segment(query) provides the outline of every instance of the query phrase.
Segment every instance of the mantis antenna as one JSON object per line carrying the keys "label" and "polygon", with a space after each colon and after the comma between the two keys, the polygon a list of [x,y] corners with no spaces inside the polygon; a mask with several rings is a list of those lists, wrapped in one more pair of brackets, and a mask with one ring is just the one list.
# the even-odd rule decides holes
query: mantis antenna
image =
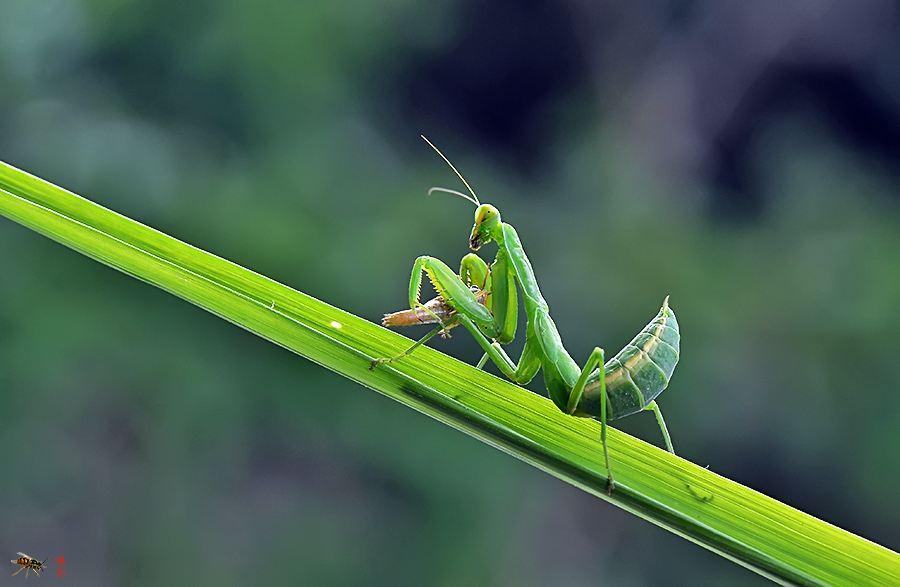
{"label": "mantis antenna", "polygon": [[460,196],[476,204],[476,206],[480,206],[480,202],[475,192],[467,181],[452,163],[428,138],[423,135],[420,135],[423,140],[443,159],[460,179],[472,195],[472,199],[459,192],[445,188],[434,187],[430,189],[428,193],[430,194],[434,191],[439,191]]}
{"label": "mantis antenna", "polygon": [[439,192],[446,193],[458,196],[464,199],[477,205],[479,205],[479,202],[468,195],[458,191],[447,188],[439,187],[431,187],[428,191],[428,196],[435,192]]}

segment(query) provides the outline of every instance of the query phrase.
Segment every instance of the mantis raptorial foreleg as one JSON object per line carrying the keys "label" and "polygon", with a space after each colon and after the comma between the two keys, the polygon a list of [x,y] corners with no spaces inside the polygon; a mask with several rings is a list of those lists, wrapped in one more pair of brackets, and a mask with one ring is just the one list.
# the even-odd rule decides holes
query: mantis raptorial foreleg
{"label": "mantis raptorial foreleg", "polygon": [[[457,306],[471,311],[475,308],[473,318],[484,324],[494,319],[490,311],[490,289],[491,285],[490,270],[486,263],[476,255],[468,254],[461,261],[459,276],[455,275],[443,262],[436,258],[424,256],[418,258],[414,264],[409,285],[409,302],[411,310],[426,314],[429,319],[423,320],[418,313],[414,315],[422,322],[433,322],[441,325],[429,332],[400,354],[389,358],[380,358],[372,361],[371,368],[398,360],[406,356],[438,334],[447,332],[458,323],[455,316]],[[441,296],[427,304],[422,304],[420,300],[421,277],[425,273]],[[389,320],[399,314],[386,315],[385,325],[406,325],[412,322],[406,315],[400,321],[393,323]],[[455,300],[452,313],[448,315],[446,303],[450,299]],[[483,367],[486,357],[480,363]]]}
{"label": "mantis raptorial foreleg", "polygon": [[421,256],[414,262],[409,285],[409,306],[412,310],[421,304],[420,297],[422,274],[427,275],[438,294],[458,312],[463,312],[472,318],[481,329],[493,336],[499,335],[499,330],[495,324],[494,317],[489,309],[479,301],[468,285],[441,260],[433,257]]}
{"label": "mantis raptorial foreleg", "polygon": [[[473,253],[469,253],[464,256],[461,261],[459,275],[463,282],[471,287],[476,287],[485,292],[485,306],[491,309],[493,300],[491,296],[492,285],[490,269],[485,261]],[[482,370],[488,359],[488,355],[484,353],[475,367]]]}
{"label": "mantis raptorial foreleg", "polygon": [[[472,286],[484,291],[490,292],[492,288],[490,268],[485,261],[473,253],[468,253],[461,259],[460,266],[459,276],[462,281],[471,288]],[[486,307],[491,308],[491,301],[489,296],[485,303]]]}

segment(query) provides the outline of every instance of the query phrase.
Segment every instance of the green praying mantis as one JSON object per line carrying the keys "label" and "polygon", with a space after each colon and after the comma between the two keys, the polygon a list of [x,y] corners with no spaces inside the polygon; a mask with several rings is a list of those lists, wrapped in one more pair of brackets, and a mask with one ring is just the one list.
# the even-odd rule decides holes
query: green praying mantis
{"label": "green praying mantis", "polygon": [[[603,348],[595,347],[581,369],[565,349],[515,228],[502,220],[499,210],[491,204],[482,204],[468,182],[449,160],[426,137],[422,136],[460,179],[471,195],[445,188],[431,188],[428,193],[443,192],[461,197],[476,205],[474,225],[469,238],[470,253],[463,257],[458,274],[436,257],[420,256],[414,263],[408,291],[410,310],[385,315],[384,325],[395,326],[430,323],[439,325],[398,356],[373,360],[371,368],[401,359],[438,334],[446,334],[450,328],[461,324],[483,349],[484,355],[477,365],[481,369],[489,358],[505,377],[521,386],[527,384],[542,370],[548,396],[561,411],[574,416],[598,419],[601,425],[601,440],[607,472],[607,493],[615,488],[607,443],[607,422],[643,411],[653,411],[668,450],[675,452],[662,414],[655,400],[669,383],[680,354],[680,333],[676,318],[666,299],[657,315],[616,355],[606,363]],[[524,348],[518,362],[514,362],[501,346],[514,340],[517,328],[520,291],[527,318]],[[423,273],[427,276],[439,296],[424,304],[419,300]],[[498,246],[495,257],[490,266],[474,253],[492,241]]]}

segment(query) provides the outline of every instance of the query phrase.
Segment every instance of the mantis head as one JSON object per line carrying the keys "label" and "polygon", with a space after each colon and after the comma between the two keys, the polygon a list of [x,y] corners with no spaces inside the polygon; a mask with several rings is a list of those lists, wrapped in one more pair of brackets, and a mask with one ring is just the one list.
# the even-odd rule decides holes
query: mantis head
{"label": "mantis head", "polygon": [[501,218],[498,209],[490,204],[481,204],[476,208],[474,225],[469,240],[469,246],[472,251],[477,251],[482,245],[490,242],[495,239],[495,235],[500,228],[501,224]]}
{"label": "mantis head", "polygon": [[459,178],[468,190],[471,196],[452,189],[437,187],[433,187],[428,190],[429,195],[436,192],[446,193],[460,197],[476,205],[475,222],[469,240],[470,249],[475,252],[484,244],[500,239],[501,221],[500,213],[497,208],[489,204],[481,204],[474,190],[468,182],[444,154],[422,134],[421,137],[448,165]]}

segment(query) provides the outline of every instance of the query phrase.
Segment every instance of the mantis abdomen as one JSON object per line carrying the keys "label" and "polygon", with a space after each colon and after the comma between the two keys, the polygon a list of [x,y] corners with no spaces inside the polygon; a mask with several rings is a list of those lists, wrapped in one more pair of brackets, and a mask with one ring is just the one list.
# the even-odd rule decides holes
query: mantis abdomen
{"label": "mantis abdomen", "polygon": [[[613,358],[605,363],[606,385],[609,403],[609,419],[618,419],[643,410],[666,388],[678,361],[680,352],[680,332],[674,312],[668,307],[668,296],[655,318],[627,345]],[[574,415],[596,418],[599,413],[599,370],[591,375]]]}

